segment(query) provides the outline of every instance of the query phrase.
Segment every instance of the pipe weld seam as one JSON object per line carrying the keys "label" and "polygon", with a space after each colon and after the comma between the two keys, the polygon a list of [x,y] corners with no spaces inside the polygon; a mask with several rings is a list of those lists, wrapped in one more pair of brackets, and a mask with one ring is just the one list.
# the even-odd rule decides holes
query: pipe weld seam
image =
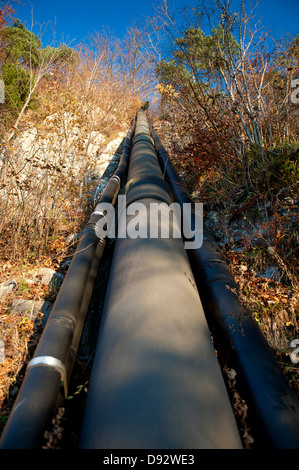
{"label": "pipe weld seam", "polygon": [[[152,192],[148,192],[141,195],[140,194],[130,198],[128,196],[124,209],[128,207],[137,201],[144,199],[151,199],[163,202],[169,206],[171,203],[171,202],[168,198],[161,195],[158,195]],[[123,211],[119,213],[122,214]]]}
{"label": "pipe weld seam", "polygon": [[[218,263],[225,266],[228,270],[225,260],[214,258],[209,258],[211,259],[201,260],[197,263],[201,266],[204,266],[211,263],[212,264],[218,264]],[[189,252],[192,250],[185,250]],[[192,256],[191,254],[190,257]]]}
{"label": "pipe weld seam", "polygon": [[139,142],[147,142],[153,145],[154,145],[154,142],[152,138],[149,134],[139,133],[137,135],[136,133],[132,140],[131,144],[131,148],[133,148],[135,144],[136,144]]}
{"label": "pipe weld seam", "polygon": [[166,191],[170,198],[172,199],[173,196],[172,191],[170,187],[165,181],[162,177],[154,175],[150,176],[148,176],[144,178],[135,179],[133,178],[126,183],[125,188],[125,193],[128,194],[132,189],[137,187],[138,186],[145,186],[147,185],[156,186]]}
{"label": "pipe weld seam", "polygon": [[30,360],[30,361],[27,366],[27,371],[32,368],[35,367],[44,366],[48,367],[53,368],[61,374],[61,378],[64,390],[65,398],[67,398],[67,377],[65,365],[58,359],[54,357],[50,356],[38,356]]}
{"label": "pipe weld seam", "polygon": [[[237,295],[239,288],[236,282],[235,281],[226,279],[226,278],[222,276],[224,275],[217,277],[207,280],[206,281],[205,276],[202,280],[204,289],[209,287],[213,284],[216,283],[220,284],[224,284],[226,289],[231,292],[235,295]],[[204,291],[203,296],[205,293]]]}

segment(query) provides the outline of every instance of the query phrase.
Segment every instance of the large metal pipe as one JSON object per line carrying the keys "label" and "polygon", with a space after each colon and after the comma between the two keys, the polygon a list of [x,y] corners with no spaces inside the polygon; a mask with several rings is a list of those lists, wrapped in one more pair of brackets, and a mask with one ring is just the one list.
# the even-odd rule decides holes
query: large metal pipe
{"label": "large metal pipe", "polygon": [[[129,232],[129,228],[136,225],[139,235],[149,231],[156,222],[161,232],[158,238],[140,236],[135,238],[127,236],[117,239],[93,366],[81,433],[79,448],[98,449],[165,449],[242,448],[241,441],[227,392],[215,353],[198,293],[180,234],[179,224],[170,215],[170,191],[163,179],[144,112],[139,112],[132,146],[127,187],[127,210],[120,219],[119,233]],[[161,202],[161,218],[159,222],[151,216],[151,208]],[[161,234],[166,229],[174,230],[174,235],[163,239]]]}
{"label": "large metal pipe", "polygon": [[[85,320],[97,273],[103,253],[106,241],[97,237],[95,230],[95,224],[104,215],[97,212],[98,204],[83,232],[82,236],[66,275],[32,360],[28,364],[23,382],[1,437],[0,445],[2,449],[30,449],[40,447],[45,430],[63,398],[61,391],[66,395],[67,387],[73,368]],[[101,196],[99,203],[105,202],[114,203],[125,173],[130,153],[130,142],[135,123],[133,122],[125,139],[123,151],[118,168],[109,181]]]}
{"label": "large metal pipe", "polygon": [[[219,355],[223,365],[234,368],[237,373],[237,386],[249,407],[249,419],[253,428],[256,447],[285,448],[299,448],[299,402],[291,389],[280,368],[271,349],[268,344],[257,323],[245,309],[239,299],[237,285],[227,265],[220,249],[204,224],[203,229],[203,245],[197,249],[188,250],[188,255],[196,282]],[[192,204],[194,213],[194,204],[170,160],[169,155],[152,127],[152,133],[162,170],[173,191],[174,198],[182,207],[184,203]]]}

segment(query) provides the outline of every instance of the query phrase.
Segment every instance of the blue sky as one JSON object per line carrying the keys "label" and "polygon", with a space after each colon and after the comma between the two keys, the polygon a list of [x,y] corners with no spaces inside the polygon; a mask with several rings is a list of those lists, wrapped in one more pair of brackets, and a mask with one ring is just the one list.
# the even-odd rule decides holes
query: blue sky
{"label": "blue sky", "polygon": [[[55,28],[57,41],[73,41],[72,45],[77,44],[95,31],[100,31],[103,26],[109,26],[111,32],[122,38],[133,19],[144,22],[146,17],[154,13],[154,5],[158,4],[159,0],[71,0],[21,0],[24,6],[16,5],[16,15],[28,27],[31,23],[31,5],[33,9],[33,18],[36,23],[45,25],[50,21],[53,25],[56,19]],[[273,35],[278,36],[282,33],[289,33],[293,35],[299,32],[299,0],[260,0],[257,10],[257,16],[262,16],[264,25],[267,29],[271,28]],[[169,5],[175,8],[180,8],[193,2],[193,0],[168,0]],[[47,33],[43,39],[44,45],[52,36],[51,27],[47,26]],[[240,0],[232,0],[232,4],[240,5]],[[33,32],[39,33],[40,28],[36,25]]]}

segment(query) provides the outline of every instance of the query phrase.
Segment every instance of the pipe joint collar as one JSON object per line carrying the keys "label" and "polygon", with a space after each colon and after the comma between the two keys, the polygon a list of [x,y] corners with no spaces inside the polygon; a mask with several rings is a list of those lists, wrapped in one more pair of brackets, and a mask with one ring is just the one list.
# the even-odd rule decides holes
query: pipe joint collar
{"label": "pipe joint collar", "polygon": [[58,359],[54,357],[50,356],[39,356],[34,358],[28,363],[27,368],[27,372],[30,368],[37,367],[48,367],[53,368],[58,371],[61,375],[61,379],[64,390],[65,398],[66,400],[68,391],[67,388],[67,378],[66,369],[63,363]]}
{"label": "pipe joint collar", "polygon": [[[173,197],[172,191],[170,187],[164,180],[164,179],[159,176],[153,175],[150,176],[145,177],[147,178],[139,179],[134,179],[134,178],[128,181],[125,187],[125,194],[127,194],[134,189],[139,186],[143,186],[140,191],[142,193],[149,185],[150,187],[152,192],[155,192],[155,187],[157,187],[158,194],[159,192],[160,194],[160,189],[164,190],[168,195],[171,201]],[[151,197],[155,197],[154,195]]]}
{"label": "pipe joint collar", "polygon": [[143,141],[151,143],[153,146],[154,144],[154,142],[151,136],[150,135],[146,135],[143,133],[137,134],[135,134],[134,138],[132,140],[131,147],[132,147],[137,143]]}

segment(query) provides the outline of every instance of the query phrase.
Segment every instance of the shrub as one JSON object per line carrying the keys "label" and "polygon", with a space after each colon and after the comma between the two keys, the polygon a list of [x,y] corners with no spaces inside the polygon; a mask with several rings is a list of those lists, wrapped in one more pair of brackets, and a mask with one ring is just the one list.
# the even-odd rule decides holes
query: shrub
{"label": "shrub", "polygon": [[[30,90],[30,72],[22,67],[21,65],[14,64],[10,62],[5,62],[2,66],[2,76],[4,81],[5,87],[5,103],[11,113],[16,118],[23,107],[29,94]],[[27,108],[32,109],[36,109],[38,106],[38,101],[36,97],[32,97]]]}

